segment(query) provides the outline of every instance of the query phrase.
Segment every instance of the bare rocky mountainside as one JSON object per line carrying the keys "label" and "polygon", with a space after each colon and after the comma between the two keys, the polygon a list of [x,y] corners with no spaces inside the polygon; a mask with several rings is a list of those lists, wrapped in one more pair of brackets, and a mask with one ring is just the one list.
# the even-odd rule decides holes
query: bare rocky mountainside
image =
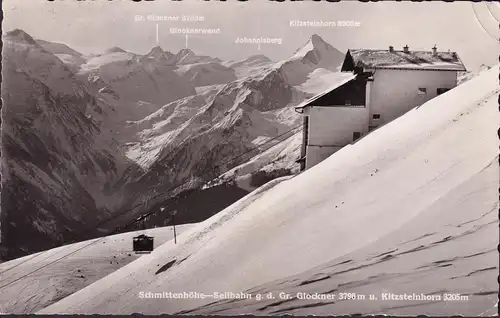
{"label": "bare rocky mountainside", "polygon": [[[62,242],[88,228],[95,229],[90,235],[127,230],[122,226],[147,212],[155,212],[155,216],[148,219],[148,226],[164,225],[169,219],[169,210],[177,209],[179,222],[201,221],[221,210],[264,183],[276,177],[296,173],[301,139],[299,115],[291,108],[343,78],[338,70],[344,55],[315,34],[287,60],[274,62],[261,55],[252,56],[242,61],[223,61],[184,49],[175,54],[158,46],[143,56],[114,47],[98,55],[84,55],[62,44],[33,39],[23,31],[16,30],[4,35],[3,134],[2,246],[5,258],[12,258]],[[106,224],[103,219],[113,219]]]}

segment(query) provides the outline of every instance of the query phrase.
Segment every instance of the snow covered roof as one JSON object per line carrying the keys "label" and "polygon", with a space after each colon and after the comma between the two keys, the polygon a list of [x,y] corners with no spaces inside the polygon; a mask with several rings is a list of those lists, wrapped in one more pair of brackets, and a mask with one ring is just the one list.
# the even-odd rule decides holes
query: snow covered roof
{"label": "snow covered roof", "polygon": [[346,77],[339,81],[335,83],[333,83],[324,91],[305,101],[294,108],[296,109],[300,109],[304,108],[308,106],[313,102],[337,88],[355,79],[357,75],[353,74],[352,76]]}
{"label": "snow covered roof", "polygon": [[457,52],[436,52],[436,55],[431,51],[413,51],[409,50],[406,54],[404,51],[391,50],[351,49],[347,52],[341,71],[352,71],[354,67],[359,67],[379,69],[408,69],[431,70],[454,71],[466,71],[465,67],[458,56]]}

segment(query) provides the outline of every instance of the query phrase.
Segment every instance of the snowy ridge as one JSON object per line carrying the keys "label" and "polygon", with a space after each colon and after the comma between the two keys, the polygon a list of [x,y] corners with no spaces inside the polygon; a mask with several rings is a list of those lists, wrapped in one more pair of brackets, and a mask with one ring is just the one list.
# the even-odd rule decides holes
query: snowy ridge
{"label": "snowy ridge", "polygon": [[125,53],[127,52],[123,49],[119,47],[115,47],[117,46],[110,48],[109,49],[104,52],[106,53]]}
{"label": "snowy ridge", "polygon": [[242,78],[251,76],[257,72],[261,71],[263,68],[270,67],[273,63],[269,58],[263,55],[253,55],[243,60],[237,61],[227,61],[222,63],[222,65],[229,67],[235,70],[235,73],[238,78]]}
{"label": "snowy ridge", "polygon": [[199,56],[195,54],[192,50],[188,49],[181,49],[173,58],[175,64],[180,65],[192,64],[206,62],[221,62],[221,60],[217,58],[213,58],[208,56]]}
{"label": "snowy ridge", "polygon": [[225,64],[229,67],[236,69],[236,68],[245,67],[250,67],[263,66],[268,64],[272,62],[269,58],[264,55],[253,55],[249,57],[240,61],[231,61],[223,63]]}
{"label": "snowy ridge", "polygon": [[[494,68],[413,110],[348,147],[344,148],[311,169],[287,181],[275,180],[266,191],[253,193],[181,236],[177,246],[165,245],[150,255],[133,262],[103,279],[39,312],[44,314],[109,313],[126,314],[136,312],[150,314],[179,312],[205,314],[213,313],[234,315],[251,313],[284,314],[335,314],[372,313],[447,315],[459,314],[478,315],[493,307],[497,300],[498,287],[495,281],[498,270],[497,243],[490,238],[498,232],[498,220],[495,216],[498,206],[498,175],[497,161],[498,139],[495,133],[499,117],[496,101],[498,91],[497,72]],[[400,301],[359,301],[355,307],[343,302],[292,299],[288,301],[246,299],[216,302],[204,308],[215,299],[141,299],[137,297],[139,291],[162,292],[166,288],[172,292],[195,291],[202,293],[223,292],[288,292],[293,295],[297,292],[371,292],[379,296],[383,293],[459,293],[470,297],[468,301],[449,306],[444,302]],[[175,260],[174,265],[164,272],[155,274],[156,268]]]}
{"label": "snowy ridge", "polygon": [[232,68],[226,67],[221,64],[217,62],[201,62],[203,63],[198,63],[186,65],[182,65],[175,70],[175,72],[191,82],[197,87],[221,84],[226,84],[232,81],[236,80],[235,72]]}

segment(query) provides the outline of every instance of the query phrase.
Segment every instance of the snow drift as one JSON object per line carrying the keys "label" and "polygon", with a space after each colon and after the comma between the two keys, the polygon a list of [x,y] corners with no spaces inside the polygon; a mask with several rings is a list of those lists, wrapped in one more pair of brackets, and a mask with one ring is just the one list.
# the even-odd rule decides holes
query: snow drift
{"label": "snow drift", "polygon": [[[496,133],[499,117],[496,95],[499,91],[497,79],[498,70],[494,68],[416,108],[351,145],[344,148],[313,168],[289,180],[275,180],[183,234],[176,245],[164,245],[151,254],[134,262],[80,291],[39,312],[46,314],[108,313],[123,314],[138,312],[148,314],[170,313],[265,314],[375,314],[478,315],[492,309],[497,301],[498,246],[498,221],[495,214],[498,209],[498,138]],[[460,302],[396,301],[350,301],[302,300],[295,297],[296,292],[338,293],[343,292],[372,293],[380,297],[382,293],[427,293],[431,294],[456,293],[469,296],[469,300]],[[189,299],[146,299],[139,297],[140,292],[195,292],[209,294],[216,292],[274,293],[275,299],[218,301],[212,297]],[[287,301],[278,299],[277,291],[286,291],[293,296]],[[159,274],[156,269],[168,263],[173,266]]]}

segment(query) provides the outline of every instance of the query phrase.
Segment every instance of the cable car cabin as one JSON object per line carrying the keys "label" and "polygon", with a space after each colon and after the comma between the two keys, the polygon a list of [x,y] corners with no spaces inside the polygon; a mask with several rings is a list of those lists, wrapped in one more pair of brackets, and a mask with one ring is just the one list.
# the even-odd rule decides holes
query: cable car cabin
{"label": "cable car cabin", "polygon": [[154,248],[154,237],[147,236],[147,235],[142,234],[138,236],[133,238],[133,249],[135,253],[150,253]]}

